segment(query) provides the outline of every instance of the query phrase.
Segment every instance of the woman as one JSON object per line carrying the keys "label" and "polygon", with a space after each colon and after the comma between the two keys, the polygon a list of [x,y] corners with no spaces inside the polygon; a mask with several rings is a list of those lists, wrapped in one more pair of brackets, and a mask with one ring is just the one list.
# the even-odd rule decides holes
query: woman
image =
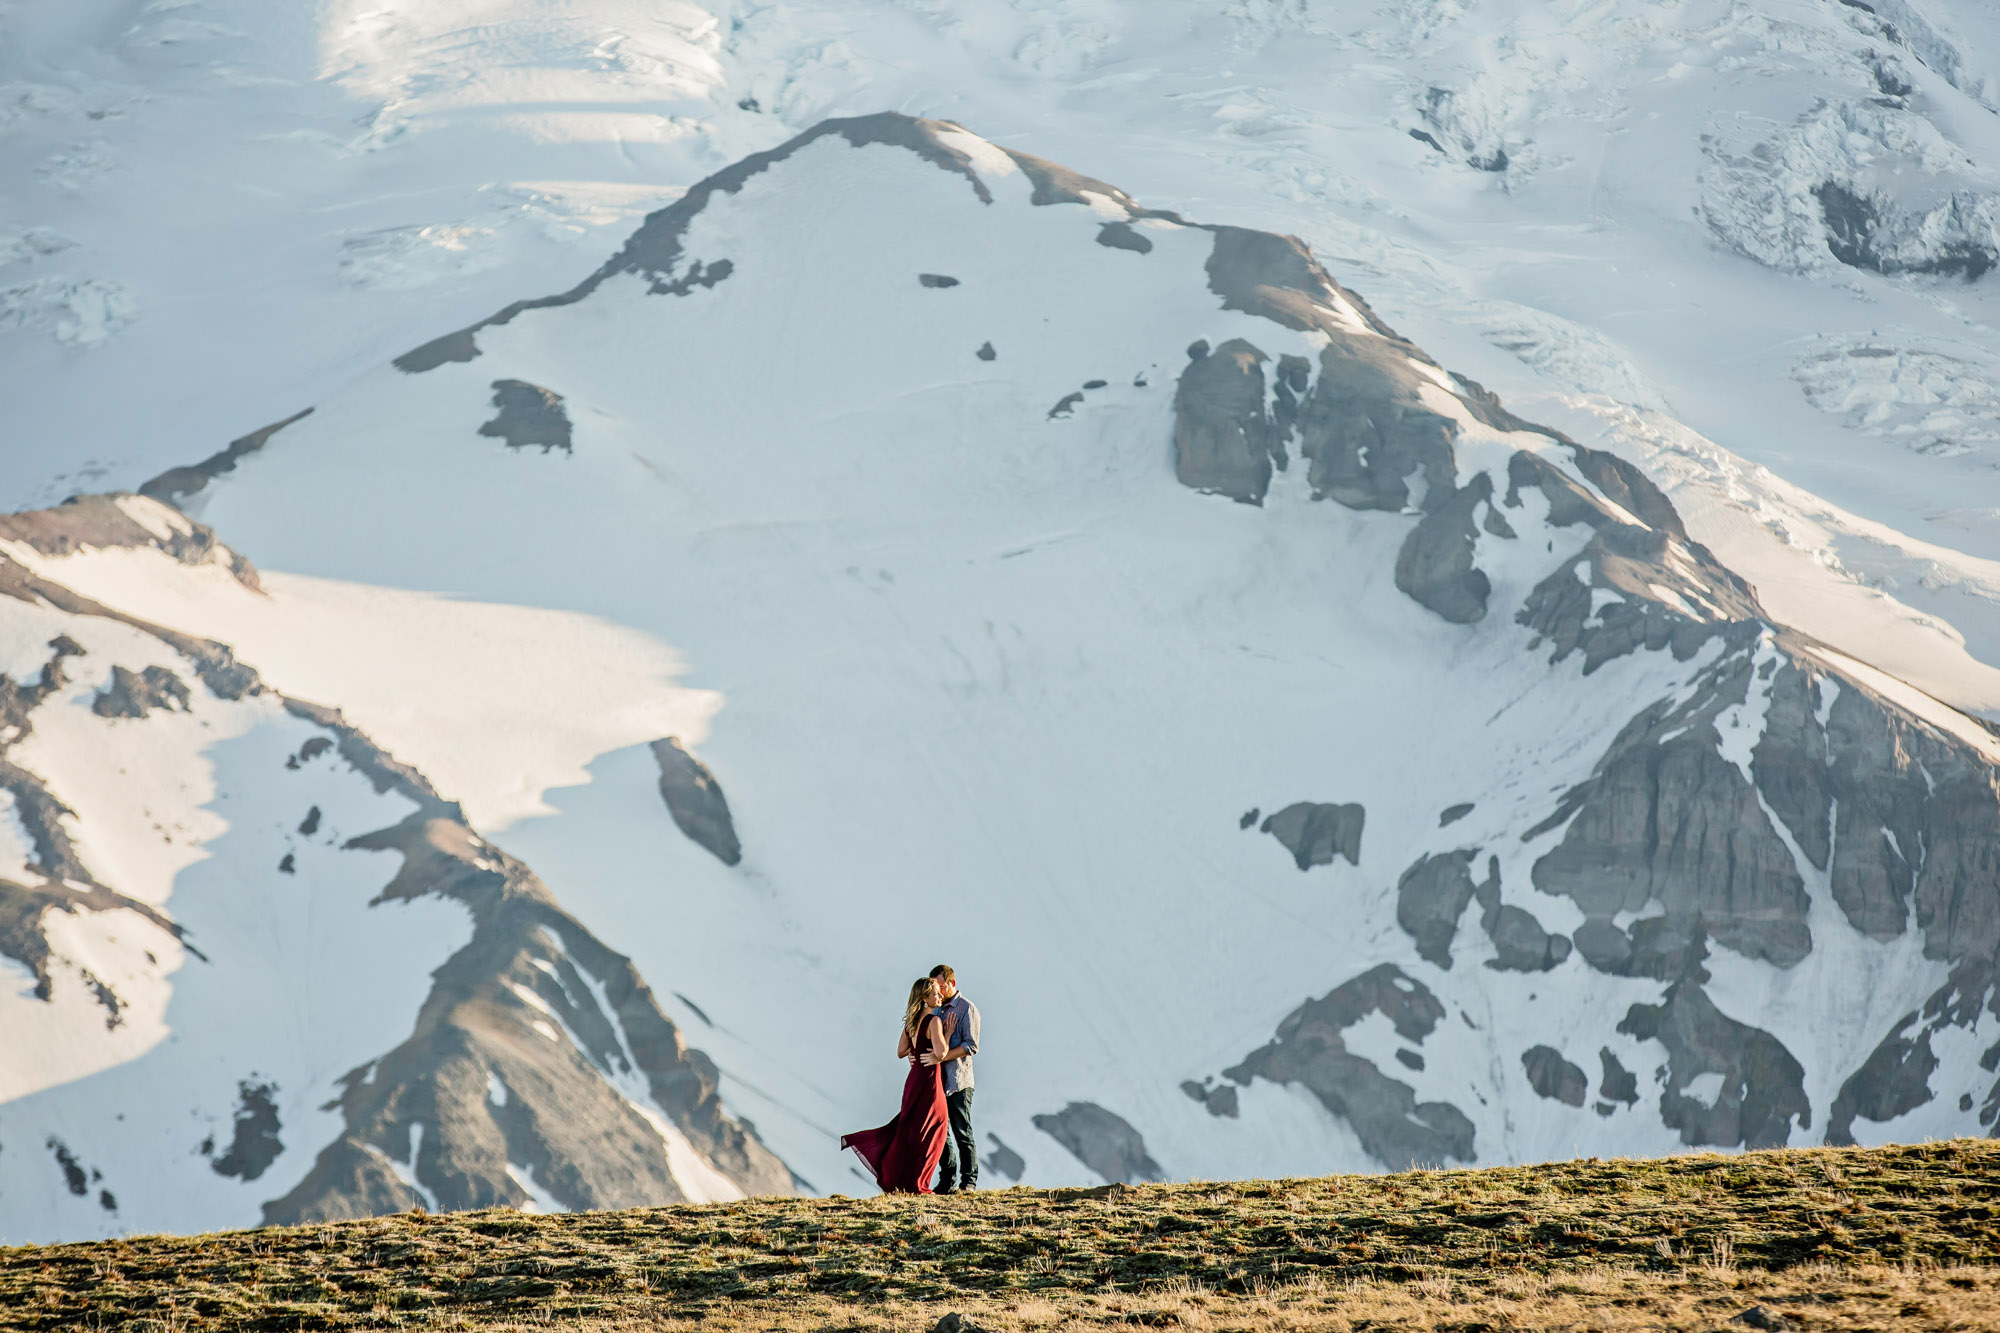
{"label": "woman", "polygon": [[[947,1110],[939,1062],[949,1047],[943,1022],[934,1011],[942,1001],[937,981],[927,977],[919,979],[910,990],[896,1054],[909,1062],[900,1111],[885,1126],[842,1136],[841,1147],[855,1150],[884,1192],[931,1193],[947,1134]],[[933,1056],[929,1064],[920,1060],[923,1053]]]}

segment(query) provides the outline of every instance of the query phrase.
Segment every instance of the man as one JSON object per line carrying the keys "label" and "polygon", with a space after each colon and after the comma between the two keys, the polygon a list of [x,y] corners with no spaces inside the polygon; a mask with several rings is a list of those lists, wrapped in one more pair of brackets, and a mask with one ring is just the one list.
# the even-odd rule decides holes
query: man
{"label": "man", "polygon": [[940,964],[928,974],[937,981],[943,1002],[935,1012],[944,1021],[951,1045],[941,1060],[926,1051],[920,1058],[924,1064],[941,1063],[949,1126],[935,1193],[976,1190],[979,1160],[971,1119],[974,1080],[971,1056],[978,1051],[980,1016],[977,1007],[958,991],[953,968]]}

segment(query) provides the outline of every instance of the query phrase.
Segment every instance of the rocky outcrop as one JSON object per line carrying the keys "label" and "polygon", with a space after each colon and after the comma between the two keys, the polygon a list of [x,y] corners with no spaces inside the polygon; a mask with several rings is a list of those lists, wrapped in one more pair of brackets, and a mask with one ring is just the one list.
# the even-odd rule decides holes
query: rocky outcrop
{"label": "rocky outcrop", "polygon": [[1132,227],[1129,222],[1113,221],[1102,224],[1097,234],[1097,243],[1110,248],[1125,250],[1141,254],[1151,253],[1153,242]]}
{"label": "rocky outcrop", "polygon": [[92,710],[98,717],[144,719],[153,709],[188,712],[191,697],[186,685],[169,668],[151,664],[138,673],[114,664],[111,682],[92,700]]}
{"label": "rocky outcrop", "polygon": [[1546,1045],[1537,1045],[1522,1053],[1521,1060],[1530,1087],[1539,1097],[1581,1108],[1588,1092],[1587,1077],[1582,1069],[1566,1060],[1559,1051]]}
{"label": "rocky outcrop", "polygon": [[571,424],[563,405],[563,397],[543,387],[516,379],[492,381],[492,404],[497,410],[497,416],[480,426],[478,432],[481,436],[502,439],[510,450],[539,445],[544,455],[556,449],[572,453]]}
{"label": "rocky outcrop", "polygon": [[1490,511],[1492,481],[1483,471],[1431,510],[1413,527],[1400,548],[1395,568],[1395,584],[1399,590],[1448,621],[1461,624],[1474,623],[1484,617],[1491,588],[1490,578],[1474,565],[1479,526],[1475,516],[1483,506]]}
{"label": "rocky outcrop", "polygon": [[1337,853],[1357,867],[1366,812],[1360,804],[1343,804],[1299,802],[1288,806],[1265,819],[1259,829],[1273,836],[1291,852],[1299,869],[1303,871],[1318,865],[1330,864]]}
{"label": "rocky outcrop", "polygon": [[667,737],[650,745],[660,772],[659,789],[672,818],[685,835],[729,866],[741,861],[741,847],[723,791],[709,768],[685,750],[677,737]]}
{"label": "rocky outcrop", "polygon": [[[418,771],[384,751],[331,708],[281,697],[285,710],[319,729],[287,762],[295,768],[331,751],[378,791],[399,793],[417,808],[402,823],[348,840],[349,849],[395,851],[401,865],[376,902],[435,896],[458,902],[473,918],[472,940],[438,967],[410,1038],[349,1075],[338,1105],[345,1127],[294,1188],[265,1207],[270,1222],[351,1217],[411,1207],[454,1208],[530,1202],[518,1171],[570,1208],[659,1203],[731,1193],[792,1193],[794,1177],[745,1126],[722,1111],[714,1064],[687,1044],[631,964],[563,911],[532,872],[480,837]],[[37,884],[0,883],[0,951],[28,966],[47,1000],[52,956],[42,921],[50,911],[130,909],[179,937],[182,931],[161,910],[98,883],[70,841],[65,808],[41,780],[6,757],[32,729],[36,710],[63,687],[80,646],[61,637],[32,686],[0,675],[0,781],[32,846]],[[149,499],[79,505],[12,518],[14,538],[70,549],[121,542],[201,564],[230,558],[205,529]],[[114,620],[177,650],[209,691],[226,702],[269,691],[221,645],[191,638],[107,608],[0,555],[0,592],[70,615]],[[231,1143],[202,1146],[216,1172],[245,1181],[258,1180],[290,1145],[278,1120],[276,1088],[252,1076],[241,1081]],[[141,717],[149,708],[187,706],[193,692],[167,669],[114,670],[104,715]],[[110,987],[83,973],[116,1026],[121,1003]],[[133,522],[144,541],[123,526],[136,504],[155,529]],[[320,827],[309,812],[301,832]]]}
{"label": "rocky outcrop", "polygon": [[1234,1118],[1240,1115],[1240,1106],[1236,1087],[1228,1083],[1216,1083],[1212,1076],[1204,1082],[1186,1080],[1179,1085],[1184,1094],[1204,1106],[1212,1116]]}
{"label": "rocky outcrop", "polygon": [[[88,654],[66,634],[49,642],[49,654],[32,685],[24,685],[0,673],[0,790],[11,796],[13,814],[29,845],[31,884],[0,878],[0,955],[17,962],[34,977],[34,997],[48,1002],[54,994],[53,955],[45,925],[48,913],[130,909],[176,937],[198,959],[202,955],[186,942],[183,931],[156,906],[124,895],[100,882],[78,854],[63,820],[74,813],[57,798],[40,776],[8,758],[8,751],[32,734],[34,712],[68,682],[66,662]],[[76,968],[79,980],[105,1012],[105,1028],[116,1029],[123,1020],[123,1002],[113,987],[82,966]],[[0,593],[35,600],[43,584],[0,556]]]}
{"label": "rocky outcrop", "polygon": [[1109,1183],[1129,1183],[1164,1180],[1166,1175],[1146,1150],[1142,1136],[1127,1121],[1093,1102],[1071,1102],[1060,1112],[1033,1116],[1034,1126],[1054,1139],[1082,1163]]}
{"label": "rocky outcrop", "polygon": [[1412,1087],[1383,1073],[1372,1061],[1348,1051],[1342,1034],[1371,1013],[1381,1013],[1404,1039],[1420,1045],[1444,1016],[1444,1008],[1428,989],[1389,963],[1357,976],[1319,999],[1306,1002],[1280,1023],[1273,1041],[1224,1074],[1245,1086],[1255,1078],[1305,1087],[1333,1114],[1349,1122],[1366,1151],[1390,1169],[1474,1160],[1474,1126],[1462,1111],[1446,1102],[1418,1102]]}
{"label": "rocky outcrop", "polygon": [[1269,485],[1279,445],[1277,431],[1266,410],[1265,354],[1243,339],[1230,339],[1212,352],[1205,341],[1189,347],[1190,361],[1179,378],[1174,401],[1174,442],[1177,474],[1182,484],[1251,504],[1261,503]]}
{"label": "rocky outcrop", "polygon": [[1552,816],[1523,835],[1529,839],[1567,823],[1562,842],[1532,866],[1533,885],[1543,892],[1571,897],[1590,919],[1589,941],[1581,930],[1576,941],[1587,957],[1616,954],[1611,917],[1660,904],[1673,929],[1700,929],[1740,954],[1791,967],[1811,950],[1804,885],[1788,846],[1774,829],[1750,781],[1739,767],[1721,754],[1717,718],[1728,705],[1744,701],[1751,677],[1750,658],[1741,654],[1720,661],[1707,676],[1707,686],[1681,705],[1655,704],[1626,725],[1587,781],[1567,793]]}
{"label": "rocky outcrop", "polygon": [[794,1187],[784,1165],[719,1107],[715,1066],[689,1047],[628,960],[609,949],[559,908],[532,872],[476,835],[438,801],[397,826],[352,840],[353,846],[397,851],[403,867],[379,895],[384,901],[432,894],[460,901],[474,914],[473,940],[438,969],[412,1036],[395,1050],[347,1075],[341,1106],[347,1131],[323,1151],[298,1187],[266,1207],[268,1224],[364,1215],[421,1201],[394,1164],[401,1164],[429,1206],[450,1209],[522,1204],[530,1198],[509,1168],[530,1171],[538,1185],[571,1209],[686,1200],[690,1186],[671,1169],[667,1139],[676,1132],[744,1193],[791,1193]]}
{"label": "rocky outcrop", "polygon": [[1398,880],[1396,913],[1398,925],[1414,940],[1420,958],[1446,970],[1452,966],[1451,946],[1460,918],[1477,891],[1469,869],[1473,851],[1459,851],[1425,856],[1408,868]]}
{"label": "rocky outcrop", "polygon": [[226,447],[199,463],[170,469],[145,482],[140,488],[141,495],[162,503],[179,506],[182,501],[200,492],[212,480],[233,471],[240,460],[263,449],[274,435],[312,413],[314,408],[307,407],[294,415],[251,432],[230,442]]}
{"label": "rocky outcrop", "polygon": [[278,1090],[273,1083],[245,1081],[239,1083],[238,1103],[233,1116],[231,1144],[217,1156],[212,1136],[200,1146],[204,1156],[213,1156],[212,1167],[216,1174],[248,1181],[260,1178],[285,1148],[279,1135],[282,1127],[274,1097]]}
{"label": "rocky outcrop", "polygon": [[1660,1099],[1661,1118],[1668,1128],[1677,1129],[1686,1145],[1757,1148],[1783,1146],[1794,1128],[1809,1129],[1812,1119],[1799,1062],[1771,1035],[1721,1014],[1697,986],[1677,981],[1658,1005],[1634,1004],[1617,1029],[1642,1040],[1661,1042],[1668,1054],[1668,1078]]}
{"label": "rocky outcrop", "polygon": [[[1841,1087],[1831,1109],[1825,1142],[1841,1146],[1854,1144],[1853,1124],[1858,1118],[1883,1124],[1931,1102],[1936,1097],[1930,1081],[1941,1064],[1932,1044],[1935,1037],[1948,1028],[1972,1029],[1987,1014],[2000,1018],[2000,973],[1986,959],[1960,963],[1944,986],[1927,999],[1922,1008],[1901,1018]],[[1996,1079],[1981,1103],[1979,1124],[1991,1130],[2000,1111],[2000,1079]],[[1980,1063],[1988,1075],[2000,1068],[2000,1042],[1987,1049]]]}
{"label": "rocky outcrop", "polygon": [[1613,1103],[1622,1103],[1627,1106],[1635,1105],[1639,1098],[1636,1075],[1627,1069],[1609,1048],[1600,1049],[1601,1074],[1599,1084],[1600,1114],[1609,1114]]}

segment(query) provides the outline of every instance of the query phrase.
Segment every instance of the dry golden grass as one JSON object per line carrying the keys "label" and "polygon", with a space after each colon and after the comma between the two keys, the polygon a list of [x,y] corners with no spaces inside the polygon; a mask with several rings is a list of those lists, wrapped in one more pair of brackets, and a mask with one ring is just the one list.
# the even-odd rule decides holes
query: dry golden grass
{"label": "dry golden grass", "polygon": [[0,1327],[26,1329],[639,1329],[697,1333],[925,1333],[948,1311],[994,1333],[1059,1333],[1170,1326],[1213,1333],[1386,1329],[2000,1328],[2000,1143],[1961,1141],[1882,1150],[1813,1150],[1283,1181],[1044,1191],[1017,1189],[944,1199],[780,1200],[541,1218],[502,1210],[431,1217],[419,1214],[281,1229],[0,1250]]}

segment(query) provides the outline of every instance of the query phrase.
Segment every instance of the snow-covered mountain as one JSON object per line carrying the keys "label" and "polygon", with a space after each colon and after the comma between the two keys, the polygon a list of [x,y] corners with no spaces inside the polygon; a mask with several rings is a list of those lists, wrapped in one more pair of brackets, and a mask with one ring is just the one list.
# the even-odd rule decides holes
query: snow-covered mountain
{"label": "snow-covered mountain", "polygon": [[18,1238],[506,1201],[570,1207],[750,1190],[859,1188],[834,1139],[886,1115],[900,1078],[889,1029],[911,975],[950,960],[985,1013],[978,1116],[991,1182],[1267,1174],[1984,1131],[2000,1106],[1992,1068],[2000,923],[2000,739],[1976,719],[1769,611],[1642,465],[1528,421],[1398,333],[1298,239],[1142,205],[1116,187],[939,121],[888,113],[828,121],[697,183],[581,282],[421,342],[224,448],[131,488],[5,521],[9,789],[21,841],[3,950],[27,969],[7,1011],[30,1073],[0,1106],[0,1209]]}

